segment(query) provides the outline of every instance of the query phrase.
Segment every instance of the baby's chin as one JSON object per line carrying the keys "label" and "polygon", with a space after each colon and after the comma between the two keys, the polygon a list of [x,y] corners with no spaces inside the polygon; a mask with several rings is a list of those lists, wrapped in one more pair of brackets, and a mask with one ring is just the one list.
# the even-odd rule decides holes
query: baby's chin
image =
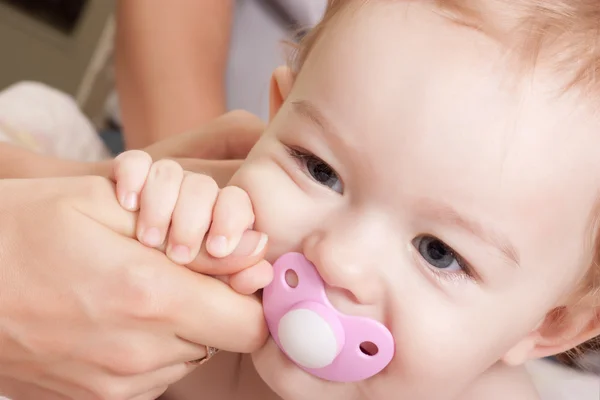
{"label": "baby's chin", "polygon": [[256,370],[264,382],[279,396],[287,400],[312,400],[316,399],[341,400],[349,400],[356,399],[356,393],[353,385],[335,383],[322,380],[307,373],[298,367],[286,357],[276,344],[272,338],[269,338],[266,344],[259,350],[252,354],[252,360]]}

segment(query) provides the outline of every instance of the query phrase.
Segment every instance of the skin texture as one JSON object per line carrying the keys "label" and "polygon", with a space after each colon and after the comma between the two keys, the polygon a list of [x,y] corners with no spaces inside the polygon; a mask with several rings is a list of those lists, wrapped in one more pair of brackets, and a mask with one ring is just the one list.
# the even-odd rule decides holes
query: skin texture
{"label": "skin texture", "polygon": [[[269,235],[268,261],[289,251],[302,251],[316,266],[327,284],[329,300],[342,312],[376,318],[389,326],[396,340],[396,356],[384,372],[362,383],[343,385],[322,381],[301,371],[284,357],[272,340],[252,356],[254,368],[271,389],[284,400],[336,399],[424,399],[491,398],[499,386],[506,389],[504,398],[536,398],[527,384],[517,380],[509,367],[569,349],[600,333],[595,304],[577,303],[572,295],[591,264],[590,223],[599,188],[598,120],[575,90],[560,96],[559,85],[567,79],[542,67],[520,76],[501,45],[480,34],[447,21],[424,2],[354,2],[336,17],[313,49],[295,82],[284,69],[275,72],[272,94],[273,120],[230,184],[244,189],[251,198],[256,218],[254,228]],[[252,398],[248,393],[261,393],[251,365],[242,363],[236,371],[238,398]],[[421,248],[423,237],[436,237],[452,249],[448,266],[438,268],[426,246]],[[198,373],[196,395],[207,386],[218,385],[217,371]],[[314,155],[330,166],[329,172],[316,158],[291,156],[289,148]],[[221,370],[221,382],[229,382],[230,373]],[[262,398],[276,396],[263,386]],[[231,386],[219,395],[231,396]]]}

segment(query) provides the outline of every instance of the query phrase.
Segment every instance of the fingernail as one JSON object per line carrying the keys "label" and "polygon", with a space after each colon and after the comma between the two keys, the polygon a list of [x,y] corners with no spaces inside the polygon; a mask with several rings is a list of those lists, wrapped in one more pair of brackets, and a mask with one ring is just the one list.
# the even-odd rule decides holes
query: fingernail
{"label": "fingernail", "polygon": [[265,234],[251,231],[247,231],[243,236],[241,241],[233,253],[236,256],[247,257],[251,257],[255,256],[261,252],[265,247],[268,241],[268,236]]}
{"label": "fingernail", "polygon": [[215,236],[213,237],[209,237],[206,244],[207,250],[212,256],[217,257],[224,257],[229,255],[228,248],[228,239],[224,236]]}
{"label": "fingernail", "polygon": [[142,233],[142,242],[148,246],[152,247],[156,247],[160,245],[162,241],[161,242],[161,238],[160,231],[156,228],[149,228],[151,229],[144,230]]}
{"label": "fingernail", "polygon": [[268,241],[268,236],[265,234],[263,233],[262,232],[258,243],[254,251],[250,256],[252,257],[257,255],[261,252],[262,252],[266,245]]}
{"label": "fingernail", "polygon": [[137,201],[138,195],[134,192],[128,192],[124,197],[122,201],[122,203],[123,207],[127,209],[127,210],[134,211],[137,209]]}
{"label": "fingernail", "polygon": [[174,246],[169,246],[167,253],[168,257],[173,261],[179,264],[185,264],[190,262],[191,255],[191,251],[187,246],[181,245]]}

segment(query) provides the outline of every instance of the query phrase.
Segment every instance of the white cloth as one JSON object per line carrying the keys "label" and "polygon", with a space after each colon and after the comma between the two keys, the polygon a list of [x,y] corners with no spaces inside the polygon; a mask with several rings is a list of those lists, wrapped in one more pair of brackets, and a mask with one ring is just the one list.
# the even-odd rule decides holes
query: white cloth
{"label": "white cloth", "polygon": [[21,82],[11,86],[0,92],[0,141],[12,143],[40,153],[51,155],[64,159],[93,162],[107,158],[109,154],[91,123],[79,109],[73,98],[57,90],[40,83],[32,82]]}

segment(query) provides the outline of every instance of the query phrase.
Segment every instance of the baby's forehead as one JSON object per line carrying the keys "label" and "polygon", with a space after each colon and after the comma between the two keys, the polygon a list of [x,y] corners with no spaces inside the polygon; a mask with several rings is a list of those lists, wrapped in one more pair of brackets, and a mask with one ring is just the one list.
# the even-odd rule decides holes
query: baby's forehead
{"label": "baby's forehead", "polygon": [[479,130],[483,136],[487,131],[502,130],[513,135],[520,130],[562,131],[576,121],[596,129],[596,118],[585,107],[592,109],[594,95],[583,95],[581,90],[564,91],[565,76],[541,65],[528,73],[521,74],[507,50],[495,40],[472,29],[465,29],[442,18],[428,7],[408,2],[367,2],[380,7],[366,7],[343,12],[316,44],[298,77],[297,86],[312,86],[316,92],[330,97],[339,91],[345,98],[335,100],[346,112],[354,108],[355,116],[363,116],[371,124],[360,128],[369,129],[378,123],[366,111],[382,116],[382,123],[391,119],[384,116],[438,126],[443,122],[454,130]]}
{"label": "baby's forehead", "polygon": [[481,207],[481,216],[497,214],[496,218],[503,218],[503,213],[519,214],[527,225],[542,221],[551,229],[572,224],[571,230],[583,230],[600,186],[600,164],[596,149],[600,148],[600,125],[586,100],[575,89],[561,93],[561,76],[553,71],[541,69],[516,80],[503,48],[493,39],[448,23],[425,7],[421,8],[411,3],[410,7],[376,7],[363,13],[347,14],[315,46],[298,77],[293,97],[309,100],[329,118],[348,147],[356,149],[347,161],[369,166],[370,178],[362,181],[389,199],[395,199],[393,191],[446,199],[464,208]]}
{"label": "baby's forehead", "polygon": [[[383,21],[393,19],[397,25],[403,25],[407,19],[420,21],[431,27],[442,20],[456,27],[486,36],[501,44],[523,71],[539,68],[540,64],[561,74],[561,79],[556,83],[567,89],[577,86],[600,94],[600,82],[596,77],[596,72],[600,67],[600,53],[595,51],[600,25],[598,18],[600,14],[600,3],[592,1],[532,0],[517,0],[508,2],[504,0],[433,0],[429,1],[411,0],[382,1],[377,0],[328,0],[328,5],[324,18],[301,43],[292,61],[295,68],[300,69],[312,49],[322,36],[330,34],[331,28],[337,25],[352,25],[361,18],[367,17],[374,28]],[[397,38],[390,34],[386,39],[391,42]],[[433,15],[440,17],[435,21],[430,20]],[[372,13],[377,8],[385,12]]]}

